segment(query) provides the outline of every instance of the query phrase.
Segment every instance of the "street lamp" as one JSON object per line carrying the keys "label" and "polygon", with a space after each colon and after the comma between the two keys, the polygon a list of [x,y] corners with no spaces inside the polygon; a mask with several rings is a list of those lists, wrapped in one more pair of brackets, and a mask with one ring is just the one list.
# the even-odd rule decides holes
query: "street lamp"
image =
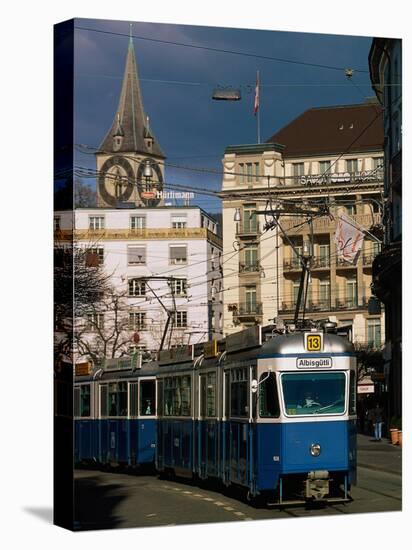
{"label": "street lamp", "polygon": [[235,222],[239,222],[241,221],[241,217],[240,208],[236,208],[234,216],[234,220]]}

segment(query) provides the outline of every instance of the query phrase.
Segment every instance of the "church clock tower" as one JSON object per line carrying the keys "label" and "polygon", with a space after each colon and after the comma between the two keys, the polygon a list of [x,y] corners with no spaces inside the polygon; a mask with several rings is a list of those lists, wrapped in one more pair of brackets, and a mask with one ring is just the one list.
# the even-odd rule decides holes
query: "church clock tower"
{"label": "church clock tower", "polygon": [[127,202],[141,206],[156,206],[164,203],[158,193],[163,190],[164,172],[164,161],[165,157],[149,126],[149,119],[144,112],[133,42],[130,36],[125,68],[118,107],[112,124],[96,154],[96,159],[98,175],[97,188],[97,206],[102,207],[116,207],[121,203]]}

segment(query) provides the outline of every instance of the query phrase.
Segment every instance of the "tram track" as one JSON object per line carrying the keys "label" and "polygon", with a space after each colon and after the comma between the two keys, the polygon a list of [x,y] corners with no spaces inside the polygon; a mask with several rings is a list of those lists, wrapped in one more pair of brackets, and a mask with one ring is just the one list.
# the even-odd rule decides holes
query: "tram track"
{"label": "tram track", "polygon": [[367,487],[359,485],[356,487],[365,491],[373,493],[379,496],[383,496],[383,497],[392,499],[397,501],[402,502],[402,497],[393,496],[393,495]]}

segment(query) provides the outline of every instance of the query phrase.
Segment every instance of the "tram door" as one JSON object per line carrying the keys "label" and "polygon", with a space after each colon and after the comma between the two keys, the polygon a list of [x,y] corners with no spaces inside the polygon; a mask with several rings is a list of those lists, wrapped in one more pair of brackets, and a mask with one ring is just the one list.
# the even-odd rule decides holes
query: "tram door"
{"label": "tram door", "polygon": [[203,478],[217,475],[218,471],[218,424],[216,417],[216,372],[200,373],[199,382],[199,413],[198,446],[199,468],[199,476]]}
{"label": "tram door", "polygon": [[154,462],[156,441],[156,381],[154,377],[150,379],[143,379],[139,380],[139,415],[140,419],[139,424],[139,461],[142,463],[149,463]]}
{"label": "tram door", "polygon": [[250,417],[249,410],[250,369],[247,367],[235,367],[230,369],[230,415],[228,439],[228,445],[226,451],[230,466],[229,470],[230,480],[234,482],[243,484],[247,482],[247,468],[249,453],[249,442],[250,428],[249,419]]}

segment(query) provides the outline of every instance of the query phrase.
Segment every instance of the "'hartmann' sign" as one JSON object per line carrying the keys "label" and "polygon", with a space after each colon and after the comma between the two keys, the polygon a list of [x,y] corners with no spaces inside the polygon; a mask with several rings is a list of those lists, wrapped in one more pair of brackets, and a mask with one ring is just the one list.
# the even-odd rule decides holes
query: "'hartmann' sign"
{"label": "'hartmann' sign", "polygon": [[297,368],[304,369],[330,368],[332,367],[332,358],[297,358]]}

